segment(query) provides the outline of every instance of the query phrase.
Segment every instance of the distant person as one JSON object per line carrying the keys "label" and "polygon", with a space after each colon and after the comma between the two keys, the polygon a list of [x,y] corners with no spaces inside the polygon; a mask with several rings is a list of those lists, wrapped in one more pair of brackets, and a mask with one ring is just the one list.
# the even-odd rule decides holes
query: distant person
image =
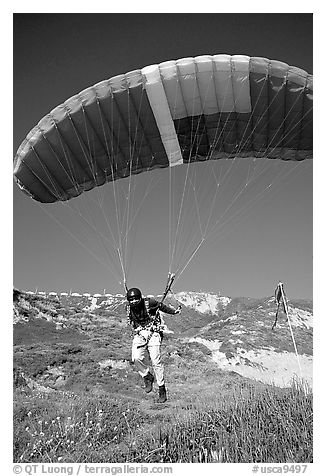
{"label": "distant person", "polygon": [[146,393],[152,392],[154,377],[149,368],[145,363],[145,355],[149,355],[159,389],[159,403],[164,403],[167,399],[164,377],[164,370],[161,358],[162,326],[161,324],[160,311],[166,313],[175,315],[181,313],[180,309],[176,309],[169,307],[153,298],[143,298],[141,291],[137,288],[130,288],[127,292],[127,316],[129,320],[129,324],[133,327],[135,333],[132,344],[132,359],[139,373],[144,380]]}

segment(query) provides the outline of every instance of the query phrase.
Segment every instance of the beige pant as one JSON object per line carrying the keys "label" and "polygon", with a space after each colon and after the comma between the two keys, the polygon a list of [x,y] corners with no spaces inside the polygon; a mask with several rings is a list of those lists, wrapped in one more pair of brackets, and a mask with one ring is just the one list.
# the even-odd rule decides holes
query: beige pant
{"label": "beige pant", "polygon": [[143,377],[150,371],[149,367],[145,361],[149,355],[150,358],[158,386],[164,385],[164,369],[162,364],[160,351],[161,341],[161,336],[156,332],[152,333],[146,330],[142,330],[140,333],[135,335],[132,345],[132,361],[134,362],[139,374]]}

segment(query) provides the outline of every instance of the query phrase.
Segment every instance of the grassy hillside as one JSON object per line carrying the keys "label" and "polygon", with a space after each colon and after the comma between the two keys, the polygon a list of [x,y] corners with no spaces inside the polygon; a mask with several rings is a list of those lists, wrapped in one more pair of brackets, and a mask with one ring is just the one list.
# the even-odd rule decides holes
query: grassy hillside
{"label": "grassy hillside", "polygon": [[[204,339],[225,339],[223,351],[233,355],[237,349],[226,338],[245,325],[248,330],[246,343],[249,347],[265,345],[266,341],[260,322],[271,318],[266,301],[236,300],[220,310],[220,315],[202,314],[183,306],[182,316],[165,316],[166,325],[173,333],[166,333],[162,348],[168,394],[168,402],[162,405],[157,403],[157,388],[155,383],[153,394],[145,394],[142,388],[142,381],[130,361],[130,349],[132,333],[126,323],[121,300],[102,298],[95,302],[88,297],[46,297],[16,293],[14,306],[14,462],[293,462],[312,462],[312,395],[309,388],[294,382],[290,388],[278,388],[245,378],[237,373],[220,370],[212,358],[211,349],[194,339],[200,336]],[[299,329],[299,345],[310,348],[309,329]],[[282,349],[284,343],[282,321],[272,344]]]}
{"label": "grassy hillside", "polygon": [[188,383],[182,393],[188,393],[182,404],[176,402],[159,406],[152,402],[152,398],[140,394],[136,397],[117,396],[109,392],[105,395],[79,394],[64,392],[31,394],[24,391],[16,391],[14,429],[14,462],[147,462],[271,462],[312,462],[312,397],[297,386],[284,390],[273,388],[259,388],[244,382],[227,381],[222,376],[220,385],[215,385],[209,389],[202,387],[201,395],[190,394]]}

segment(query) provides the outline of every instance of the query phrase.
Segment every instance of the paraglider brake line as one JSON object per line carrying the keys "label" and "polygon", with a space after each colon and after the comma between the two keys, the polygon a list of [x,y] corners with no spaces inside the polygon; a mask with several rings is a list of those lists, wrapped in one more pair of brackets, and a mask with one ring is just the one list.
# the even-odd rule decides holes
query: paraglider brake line
{"label": "paraglider brake line", "polygon": [[128,287],[126,281],[126,280],[125,278],[123,283],[126,293],[128,292]]}
{"label": "paraglider brake line", "polygon": [[163,294],[163,296],[160,302],[163,303],[163,302],[167,296],[167,294],[171,291],[171,287],[174,281],[175,277],[175,273],[173,273],[169,272],[166,286],[165,290]]}

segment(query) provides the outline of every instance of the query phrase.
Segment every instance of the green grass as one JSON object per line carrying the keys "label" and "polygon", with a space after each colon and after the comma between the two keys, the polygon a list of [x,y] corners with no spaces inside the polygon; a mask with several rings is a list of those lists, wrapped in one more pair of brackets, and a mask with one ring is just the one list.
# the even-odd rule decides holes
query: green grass
{"label": "green grass", "polygon": [[20,394],[15,404],[14,431],[15,435],[14,460],[19,462],[87,462],[105,460],[108,449],[112,446],[116,447],[120,445],[130,433],[135,431],[143,421],[141,416],[135,407],[131,410],[130,405],[111,399],[80,397],[68,392],[63,392],[60,396],[46,395],[39,394],[38,398],[29,399],[27,395]]}
{"label": "green grass", "polygon": [[27,391],[15,390],[14,421],[14,462],[144,462],[148,463],[159,462],[274,462],[312,462],[312,397],[302,386],[295,384],[289,389],[281,389],[274,387],[262,388],[247,384],[231,388],[214,401],[203,396],[193,399],[192,403],[173,408],[166,406],[152,406],[152,413],[146,412],[139,402],[121,397],[119,401],[111,396],[77,395],[67,392],[58,392],[47,394],[31,394]]}
{"label": "green grass", "polygon": [[280,392],[276,389],[269,389],[260,393],[253,392],[243,398],[235,394],[232,401],[222,403],[219,408],[197,408],[187,419],[160,431],[158,435],[149,443],[145,442],[142,450],[134,453],[135,459],[139,461],[147,460],[147,456],[153,447],[157,447],[154,457],[152,453],[148,462],[230,462],[234,463],[247,462],[312,462],[312,401],[299,387],[293,387],[289,392]]}
{"label": "green grass", "polygon": [[[263,313],[254,306],[252,300],[242,299],[234,300],[225,310],[222,317],[232,316],[239,311],[238,319],[234,321],[220,321],[211,316],[200,316],[185,309],[182,319],[167,315],[168,325],[176,331],[174,335],[167,334],[163,341],[162,352],[168,391],[168,403],[163,405],[156,404],[157,384],[152,394],[146,395],[140,387],[141,379],[129,361],[132,335],[122,315],[104,310],[93,313],[85,312],[83,308],[88,301],[66,306],[58,300],[25,297],[18,302],[17,309],[26,319],[14,325],[14,462],[87,462],[91,463],[150,462],[293,462],[300,463],[312,461],[312,394],[296,383],[289,389],[282,389],[246,379],[235,373],[220,370],[212,360],[210,351],[200,343],[190,342],[188,338],[211,323],[209,330],[197,334],[204,338],[217,339],[223,342],[221,349],[230,356],[235,352],[235,345],[229,341],[230,332],[244,325],[248,332],[243,346],[248,349],[273,345],[281,350],[288,340],[281,326],[273,333],[270,329],[267,305]],[[298,343],[303,350],[311,349],[311,336],[304,330],[295,330]],[[123,366],[102,365],[110,359]],[[256,324],[260,320],[267,323],[264,331]],[[39,316],[47,313],[47,319]]]}

